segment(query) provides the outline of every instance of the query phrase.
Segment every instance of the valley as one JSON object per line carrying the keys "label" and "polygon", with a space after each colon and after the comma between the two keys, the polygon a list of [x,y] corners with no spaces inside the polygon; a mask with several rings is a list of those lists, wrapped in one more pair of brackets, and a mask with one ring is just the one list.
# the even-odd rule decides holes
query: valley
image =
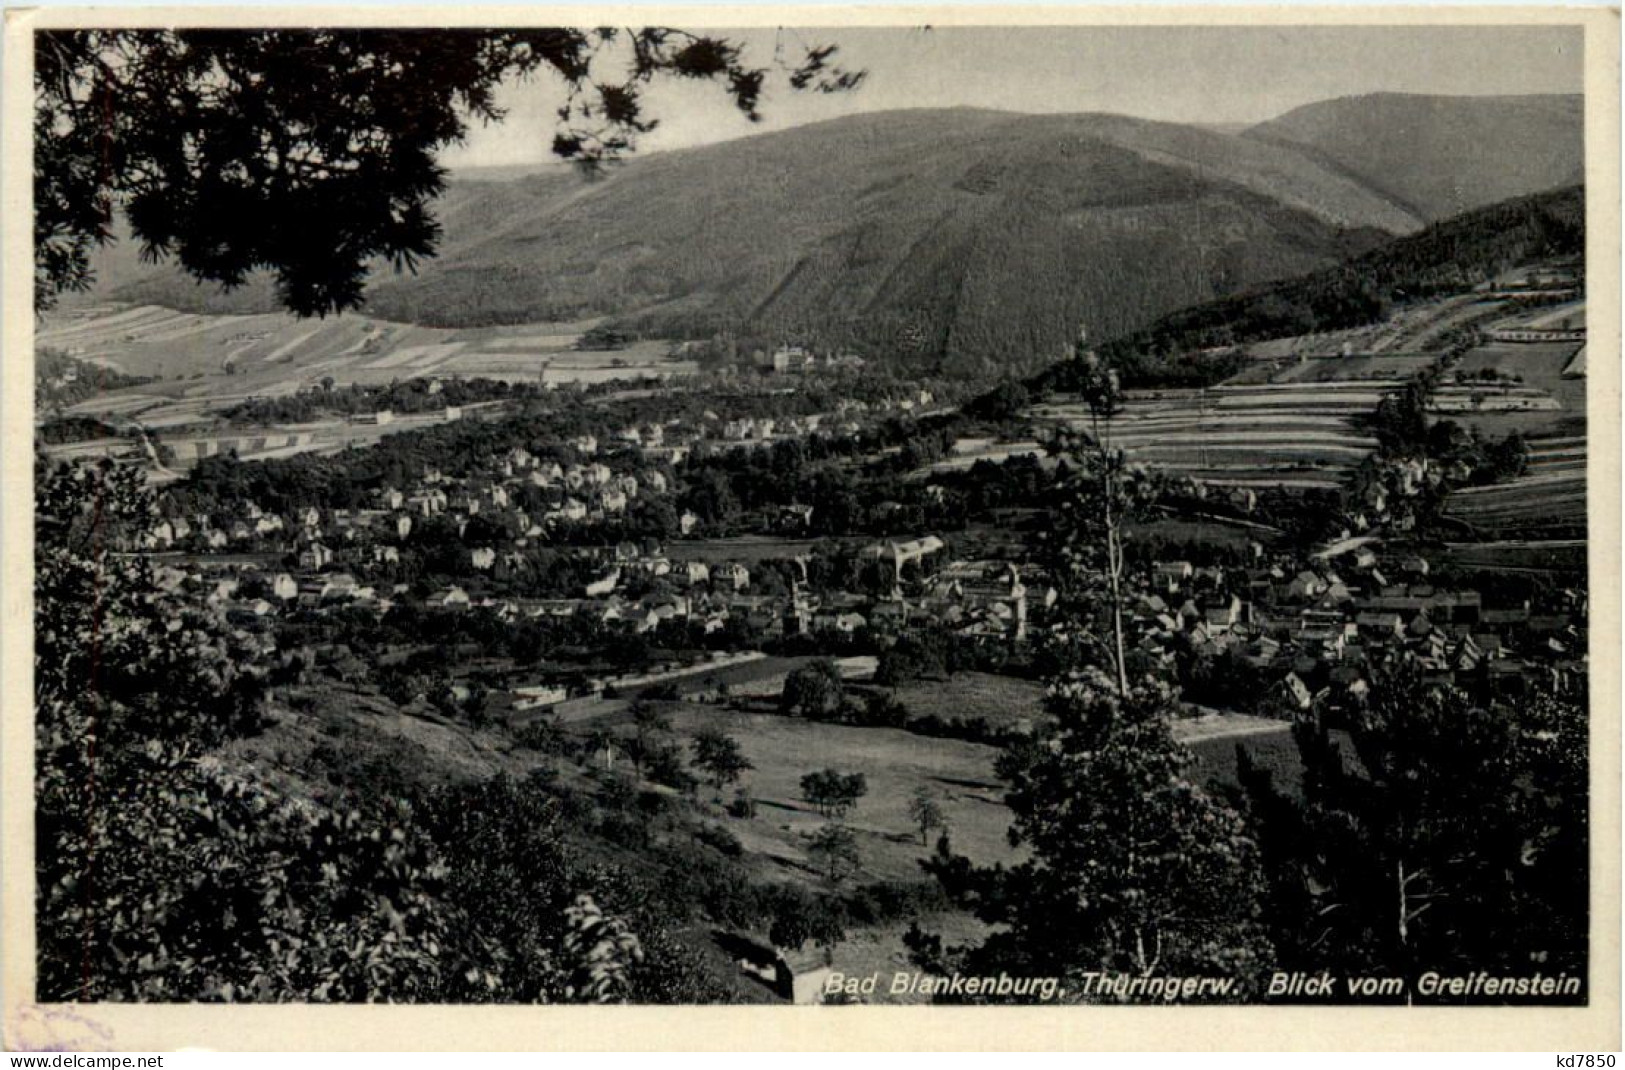
{"label": "valley", "polygon": [[[1564,185],[1580,154],[1574,100],[1383,98],[1301,110],[1234,133],[1104,115],[1024,116],[977,110],[880,113],[639,160],[588,185],[565,173],[452,184],[441,255],[415,275],[376,275],[363,313],[302,320],[277,311],[264,278],[226,295],[109,257],[99,286],[39,318],[35,445],[45,486],[41,541],[76,533],[59,500],[119,505],[97,538],[151,629],[209,657],[209,683],[253,710],[252,726],[215,742],[200,770],[273,793],[301,813],[394,821],[391,844],[433,843],[432,891],[518,947],[542,939],[513,916],[514,898],[545,887],[549,917],[597,903],[650,949],[621,980],[640,1002],[820,1002],[829,971],[980,968],[1012,945],[1019,894],[1071,829],[1114,824],[1117,805],[1053,786],[1104,754],[1128,783],[1155,773],[1202,823],[1192,853],[1220,843],[1265,898],[1312,882],[1235,829],[1300,815],[1326,783],[1388,786],[1370,751],[1338,753],[1380,710],[1424,708],[1447,737],[1524,706],[1557,720],[1582,707],[1590,684],[1584,189]],[[1537,161],[1475,150],[1461,177],[1435,127],[1540,145]],[[537,983],[506,960],[509,975],[459,974],[480,1000]],[[1246,923],[1300,958],[1299,930],[1260,915]],[[1557,733],[1496,727],[1545,762]],[[1362,152],[1368,110],[1406,135]],[[1035,818],[1047,790],[1062,817]]]}

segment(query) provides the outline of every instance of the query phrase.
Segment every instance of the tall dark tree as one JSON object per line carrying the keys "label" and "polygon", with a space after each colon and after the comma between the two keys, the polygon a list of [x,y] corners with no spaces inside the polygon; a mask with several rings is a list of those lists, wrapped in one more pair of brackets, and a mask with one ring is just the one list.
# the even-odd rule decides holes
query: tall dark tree
{"label": "tall dark tree", "polygon": [[865,776],[860,773],[844,774],[832,768],[804,775],[800,781],[803,797],[815,805],[823,816],[840,819],[845,817],[863,796],[867,794],[868,786]]}
{"label": "tall dark tree", "polygon": [[821,827],[812,837],[807,848],[809,856],[816,860],[825,876],[833,884],[837,884],[857,869],[861,863],[861,855],[855,836],[849,828],[839,824],[831,824]]}
{"label": "tall dark tree", "polygon": [[1539,691],[1516,706],[1476,702],[1454,687],[1425,683],[1413,669],[1397,668],[1376,681],[1367,704],[1348,717],[1345,731],[1336,733],[1316,719],[1294,726],[1304,770],[1302,803],[1278,791],[1259,769],[1244,770],[1272,876],[1272,915],[1284,964],[1415,978],[1423,971],[1502,970],[1508,973],[1585,973],[1588,911],[1586,720],[1583,706]]}
{"label": "tall dark tree", "polygon": [[820,658],[792,671],[787,675],[780,701],[780,708],[786,713],[814,719],[823,719],[831,716],[840,709],[844,694],[844,685],[838,668],[831,659]]}
{"label": "tall dark tree", "polygon": [[1031,849],[1031,859],[1007,870],[954,871],[955,882],[976,891],[973,902],[982,918],[1005,927],[969,954],[969,967],[1009,969],[1013,974],[1079,979],[1083,973],[1228,977],[1236,981],[1233,998],[1247,997],[1271,959],[1260,915],[1262,884],[1256,844],[1238,814],[1198,786],[1186,772],[1192,756],[1171,736],[1172,692],[1149,679],[1121,695],[1109,674],[1092,670],[1055,687],[1048,704],[1053,721],[1041,735],[1001,755],[998,772],[1011,784],[1006,800],[1015,816],[1010,839]]}
{"label": "tall dark tree", "polygon": [[152,522],[152,503],[137,469],[66,464],[38,471],[35,589],[36,833],[38,993],[42,1000],[305,1000],[436,999],[441,971],[433,950],[446,936],[433,851],[402,809],[334,812],[295,803],[211,752],[260,727],[262,686],[252,657],[212,620],[160,594],[145,559],[117,552]]}
{"label": "tall dark tree", "polygon": [[[1124,613],[1127,562],[1125,543],[1127,524],[1145,514],[1164,491],[1163,481],[1151,472],[1129,464],[1125,453],[1111,444],[1112,419],[1123,407],[1117,372],[1080,342],[1071,370],[1074,386],[1089,407],[1090,421],[1086,432],[1064,433],[1054,443],[1067,468],[1056,490],[1049,534],[1051,564],[1063,601],[1062,612],[1070,612],[1076,625],[1069,637],[1083,642],[1098,662],[1101,647],[1120,693],[1129,692],[1128,643]],[[1103,612],[1105,637],[1095,635],[1093,616]]]}
{"label": "tall dark tree", "polygon": [[936,829],[945,829],[947,824],[946,817],[942,806],[936,795],[924,786],[916,789],[909,800],[908,813],[910,820],[920,831],[922,847],[928,843],[929,833]]}
{"label": "tall dark tree", "polygon": [[791,89],[835,92],[856,86],[863,76],[837,67],[832,46],[804,47],[794,59],[753,66],[739,42],[661,27],[553,29],[45,30],[35,36],[35,175],[36,306],[45,309],[59,293],[91,284],[90,252],[112,239],[120,212],[149,259],[172,257],[193,277],[232,288],[258,268],[273,272],[281,302],[299,315],[321,315],[358,307],[374,257],[408,268],[434,253],[442,233],[430,206],[447,182],[436,153],[464,138],[470,121],[489,123],[505,117],[496,92],[503,82],[550,75],[563,85],[551,147],[559,157],[592,165],[619,158],[659,121],[644,111],[643,90],[660,80],[713,81],[753,121],[771,74],[780,74]]}
{"label": "tall dark tree", "polygon": [[641,775],[653,756],[660,750],[662,741],[672,733],[672,720],[660,707],[644,698],[634,699],[630,707],[634,734],[628,749],[636,770]]}
{"label": "tall dark tree", "polygon": [[707,729],[696,734],[692,739],[693,763],[719,791],[728,785],[738,781],[743,774],[755,767],[744,755],[737,740],[719,731]]}

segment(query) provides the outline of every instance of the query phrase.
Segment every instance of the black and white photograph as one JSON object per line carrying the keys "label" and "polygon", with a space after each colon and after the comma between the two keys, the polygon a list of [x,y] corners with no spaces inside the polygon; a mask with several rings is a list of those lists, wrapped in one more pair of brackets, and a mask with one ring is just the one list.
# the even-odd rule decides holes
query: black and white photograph
{"label": "black and white photograph", "polygon": [[[1617,841],[1599,856],[1595,731],[1618,744],[1618,621],[1600,616],[1594,681],[1592,597],[1617,614],[1617,546],[1593,546],[1601,426],[1617,451],[1618,265],[1593,262],[1619,221],[1588,214],[1588,162],[1617,174],[1617,147],[1588,134],[1587,56],[1617,57],[1618,19],[1150,24],[918,24],[923,8],[885,25],[798,12],[796,24],[369,25],[88,19],[26,31],[32,194],[6,216],[32,250],[32,305],[6,317],[32,340],[32,402],[9,490],[31,487],[30,614],[5,625],[33,672],[6,712],[29,742],[31,1023],[101,1004],[669,1004],[1260,1008],[1589,1007],[1618,995]],[[1587,315],[1611,325],[1591,351]]]}

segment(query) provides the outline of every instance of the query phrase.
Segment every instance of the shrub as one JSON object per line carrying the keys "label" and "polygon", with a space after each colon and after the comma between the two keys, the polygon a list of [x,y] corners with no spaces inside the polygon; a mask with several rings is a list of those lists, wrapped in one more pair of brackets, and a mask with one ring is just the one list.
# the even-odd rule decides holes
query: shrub
{"label": "shrub", "polygon": [[755,800],[745,789],[741,788],[736,793],[732,801],[728,804],[727,811],[731,817],[743,819],[755,818],[756,808]]}
{"label": "shrub", "polygon": [[718,851],[728,857],[739,857],[743,852],[743,846],[737,837],[726,828],[715,825],[704,825],[695,830],[694,836],[697,841]]}

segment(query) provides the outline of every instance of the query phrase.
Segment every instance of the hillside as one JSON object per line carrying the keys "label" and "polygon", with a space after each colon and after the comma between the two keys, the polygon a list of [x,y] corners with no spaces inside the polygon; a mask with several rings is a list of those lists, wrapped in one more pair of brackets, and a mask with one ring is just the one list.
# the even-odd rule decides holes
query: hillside
{"label": "hillside", "polygon": [[[1026,116],[979,110],[923,110],[863,115],[697,149],[638,158],[594,182],[565,171],[510,181],[456,181],[438,209],[446,232],[440,256],[414,277],[381,272],[369,290],[368,315],[429,326],[458,327],[610,317],[621,327],[667,338],[735,337],[752,347],[794,342],[964,371],[1033,366],[1053,357],[1085,323],[1095,337],[1119,336],[1174,310],[1329,266],[1424,224],[1426,216],[1301,148],[1262,138],[1106,115]],[[264,311],[275,302],[264,284],[222,297],[168,271],[147,274],[115,290],[120,299],[205,311]],[[1514,173],[1522,165],[1473,164]],[[1517,173],[1493,179],[1516,185]]]}
{"label": "hillside", "polygon": [[1245,138],[1305,149],[1319,159],[1431,221],[1513,197],[1575,183],[1583,179],[1583,100],[1580,96],[1446,97],[1393,94],[1375,94],[1309,104],[1249,130]]}
{"label": "hillside", "polygon": [[1133,334],[1111,341],[1103,350],[1123,369],[1126,379],[1138,385],[1169,381],[1218,380],[1236,369],[1219,359],[1212,377],[1202,376],[1200,366],[1172,364],[1167,356],[1316,331],[1333,331],[1377,322],[1394,306],[1432,295],[1464,291],[1520,264],[1540,258],[1583,256],[1585,244],[1585,187],[1572,187],[1481,208],[1441,222],[1339,265],[1240,295],[1178,311]]}

